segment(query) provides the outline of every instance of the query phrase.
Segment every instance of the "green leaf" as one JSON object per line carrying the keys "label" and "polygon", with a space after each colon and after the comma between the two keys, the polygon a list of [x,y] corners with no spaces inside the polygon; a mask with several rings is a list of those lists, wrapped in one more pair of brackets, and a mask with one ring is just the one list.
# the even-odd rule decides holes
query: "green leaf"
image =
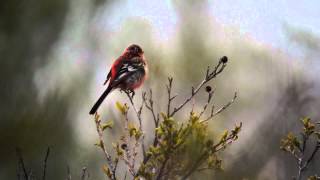
{"label": "green leaf", "polygon": [[101,127],[103,131],[108,128],[112,129],[113,125],[113,121],[109,121],[107,122],[102,124]]}
{"label": "green leaf", "polygon": [[121,103],[117,101],[116,104],[116,108],[123,114],[125,114],[127,112],[128,108],[126,104],[122,105]]}
{"label": "green leaf", "polygon": [[164,112],[160,112],[161,115],[163,119],[167,119],[168,118],[166,114]]}
{"label": "green leaf", "polygon": [[221,138],[220,142],[221,141],[225,141],[228,135],[228,130],[225,130],[222,135]]}

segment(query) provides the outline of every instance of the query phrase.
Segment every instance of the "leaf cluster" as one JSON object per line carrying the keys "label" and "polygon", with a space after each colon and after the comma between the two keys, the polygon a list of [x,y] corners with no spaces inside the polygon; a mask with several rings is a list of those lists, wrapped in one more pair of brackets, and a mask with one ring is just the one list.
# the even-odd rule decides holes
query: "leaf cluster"
{"label": "leaf cluster", "polygon": [[[297,162],[298,167],[298,171],[297,176],[293,178],[296,179],[300,180],[303,172],[307,169],[311,161],[314,160],[315,156],[320,148],[320,130],[319,123],[316,123],[312,122],[310,118],[306,117],[301,119],[302,129],[300,133],[300,136],[295,134],[291,132],[288,133],[281,141],[280,149],[290,154],[294,157]],[[316,175],[308,177],[310,180],[316,179],[320,178]],[[308,148],[311,150],[311,154],[308,154],[306,150]],[[313,145],[310,147],[307,147],[308,143]]]}

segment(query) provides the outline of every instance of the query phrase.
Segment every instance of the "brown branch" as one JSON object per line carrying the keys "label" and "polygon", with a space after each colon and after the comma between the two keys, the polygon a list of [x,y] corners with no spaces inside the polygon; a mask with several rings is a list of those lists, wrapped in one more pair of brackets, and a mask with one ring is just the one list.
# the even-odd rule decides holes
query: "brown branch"
{"label": "brown branch", "polygon": [[214,91],[210,91],[209,93],[208,91],[208,99],[205,105],[204,106],[202,111],[200,112],[199,117],[200,118],[206,110],[209,104],[210,103],[214,93]]}
{"label": "brown branch", "polygon": [[24,180],[28,180],[29,178],[28,173],[25,167],[25,164],[24,163],[22,154],[20,148],[16,148],[16,152],[18,159],[18,163],[19,163],[21,170],[22,168],[24,178],[26,179]]}
{"label": "brown branch", "polygon": [[105,145],[103,137],[103,131],[101,127],[101,121],[99,116],[96,112],[95,114],[95,120],[96,128],[98,135],[99,139],[99,143],[101,150],[102,150],[105,157],[111,173],[111,178],[112,180],[116,180],[115,172],[116,170],[115,166],[113,164],[112,159],[110,155],[107,151],[105,147]]}
{"label": "brown branch", "polygon": [[137,174],[136,173],[133,166],[134,162],[132,163],[130,161],[132,156],[130,151],[129,148],[130,143],[128,142],[128,138],[130,138],[130,134],[128,126],[129,120],[128,116],[128,112],[127,109],[124,113],[125,125],[125,131],[128,133],[123,137],[122,141],[126,144],[126,147],[124,148],[120,147],[124,150],[125,154],[126,155],[121,158],[124,162],[128,169],[130,173],[133,177]]}
{"label": "brown branch", "polygon": [[172,77],[168,77],[168,85],[166,85],[167,93],[168,93],[168,97],[167,112],[167,117],[169,117],[171,113],[170,114],[171,108],[171,103],[173,100],[177,95],[176,95],[172,97],[171,98],[172,85],[173,79]]}
{"label": "brown branch", "polygon": [[[226,65],[227,60],[227,56],[226,58],[225,56],[221,58],[218,64],[211,73],[210,71],[210,67],[208,65],[207,71],[205,77],[201,82],[196,88],[192,87],[191,95],[182,103],[178,106],[174,108],[172,112],[170,113],[168,117],[171,117],[185,106],[199,91],[204,85],[213,79],[219,74],[223,71],[227,64]],[[170,82],[169,80],[169,84],[170,86]],[[171,90],[170,91],[171,93]]]}
{"label": "brown branch", "polygon": [[167,156],[162,164],[157,177],[156,176],[156,180],[160,180],[162,176],[166,165],[169,159],[169,157]]}
{"label": "brown branch", "polygon": [[314,150],[313,150],[311,155],[301,168],[301,171],[305,170],[309,164],[313,159],[316,154],[320,148],[320,141],[318,141],[316,146],[314,148]]}
{"label": "brown branch", "polygon": [[[138,111],[133,101],[133,95],[132,97],[128,91],[126,91],[126,93],[129,99],[131,104],[138,119],[139,123],[139,129],[142,134],[141,142],[141,146],[143,153],[144,158],[146,154],[145,150],[144,137],[143,129],[142,120],[141,116],[143,108],[145,102],[143,100],[141,105]],[[144,95],[144,94],[143,92],[142,95],[142,99]]]}
{"label": "brown branch", "polygon": [[47,150],[44,161],[43,168],[43,173],[42,180],[43,180],[47,179],[45,178],[46,176],[46,172],[47,162],[49,155],[50,151],[50,147],[48,147]]}
{"label": "brown branch", "polygon": [[233,104],[237,97],[237,92],[235,92],[234,96],[230,101],[215,112],[214,111],[214,106],[212,106],[212,108],[210,116],[206,119],[202,121],[201,122],[201,123],[209,121],[211,119],[217,115],[222,112],[226,109],[232,104]]}
{"label": "brown branch", "polygon": [[[149,93],[149,97],[148,100],[145,93],[143,96],[143,101],[145,101],[145,105],[146,107],[151,113],[152,114],[155,126],[156,129],[159,125],[160,120],[159,115],[159,113],[157,113],[157,116],[154,109],[154,103],[152,93],[152,89],[150,89]],[[157,131],[154,131],[154,136],[153,145],[154,147],[157,146],[158,142]],[[143,160],[143,164],[146,164],[150,158],[152,156],[150,155],[146,155]]]}
{"label": "brown branch", "polygon": [[145,105],[146,107],[151,113],[154,121],[155,127],[158,127],[159,121],[159,114],[156,115],[153,104],[154,104],[152,93],[152,89],[150,89],[149,92],[149,97],[147,100],[146,93],[144,93],[142,97]]}

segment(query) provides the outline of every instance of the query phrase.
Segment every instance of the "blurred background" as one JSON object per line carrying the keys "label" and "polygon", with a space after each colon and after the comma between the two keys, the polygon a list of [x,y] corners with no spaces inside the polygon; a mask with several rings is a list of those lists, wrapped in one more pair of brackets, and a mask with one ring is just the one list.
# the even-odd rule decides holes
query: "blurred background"
{"label": "blurred background", "polygon": [[[52,147],[48,162],[48,179],[66,179],[68,165],[75,180],[80,176],[82,167],[87,166],[91,179],[102,179],[103,175],[101,168],[103,161],[100,151],[93,145],[97,138],[93,119],[88,113],[92,105],[104,90],[103,83],[113,60],[118,57],[129,44],[135,43],[141,45],[148,60],[150,75],[143,89],[152,88],[159,100],[157,106],[158,111],[164,110],[166,93],[164,89],[168,75],[174,77],[174,91],[179,94],[177,104],[191,92],[190,87],[201,81],[208,65],[212,66],[216,64],[221,56],[229,56],[228,68],[211,84],[216,91],[214,99],[217,106],[221,105],[233,97],[235,90],[240,94],[236,103],[210,123],[211,131],[218,133],[240,122],[244,123],[240,138],[224,155],[224,172],[217,173],[207,172],[203,174],[203,179],[280,179],[289,179],[296,172],[294,159],[281,151],[279,147],[281,137],[291,130],[296,132],[300,129],[299,117],[308,116],[315,120],[319,120],[320,94],[320,10],[320,2],[315,0],[304,1],[272,0],[255,1],[251,0],[240,1],[192,0],[181,1],[161,0],[121,0],[117,1],[101,0],[4,0],[0,6],[0,74],[1,78],[0,125],[0,179],[15,179],[18,161],[15,152],[15,147],[21,147],[27,168],[33,169],[35,175],[41,175],[42,163],[47,146]],[[109,96],[100,109],[103,119],[113,119],[116,127],[105,136],[110,143],[121,130],[121,125],[117,121],[119,115],[114,107],[115,101],[126,102],[125,94],[115,91]],[[307,172],[311,174],[320,173],[319,169],[320,161],[315,161]],[[149,114],[145,112],[145,132],[152,130],[152,120],[148,121]],[[207,100],[203,93],[194,99],[200,105]],[[139,98],[142,90],[136,92]]]}

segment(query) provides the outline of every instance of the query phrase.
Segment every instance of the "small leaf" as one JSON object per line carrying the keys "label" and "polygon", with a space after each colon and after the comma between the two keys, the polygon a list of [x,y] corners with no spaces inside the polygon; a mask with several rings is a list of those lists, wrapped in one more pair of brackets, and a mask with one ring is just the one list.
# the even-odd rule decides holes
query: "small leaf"
{"label": "small leaf", "polygon": [[138,130],[136,130],[135,135],[136,140],[140,140],[139,139],[142,135],[143,134],[142,131]]}
{"label": "small leaf", "polygon": [[130,137],[135,136],[137,132],[137,130],[135,126],[131,124],[130,123],[128,129],[129,127],[129,133]]}
{"label": "small leaf", "polygon": [[128,108],[126,104],[122,105],[121,103],[117,101],[116,104],[116,108],[123,114],[125,114],[127,112]]}
{"label": "small leaf", "polygon": [[228,135],[228,131],[226,130],[225,130],[221,137],[221,141],[225,141]]}
{"label": "small leaf", "polygon": [[102,124],[101,127],[103,131],[108,128],[112,129],[113,125],[113,121],[109,121],[107,122]]}
{"label": "small leaf", "polygon": [[161,115],[163,119],[167,119],[167,115],[163,112],[160,112]]}
{"label": "small leaf", "polygon": [[103,165],[102,168],[104,173],[110,178],[112,177],[112,174],[109,168],[105,165]]}

